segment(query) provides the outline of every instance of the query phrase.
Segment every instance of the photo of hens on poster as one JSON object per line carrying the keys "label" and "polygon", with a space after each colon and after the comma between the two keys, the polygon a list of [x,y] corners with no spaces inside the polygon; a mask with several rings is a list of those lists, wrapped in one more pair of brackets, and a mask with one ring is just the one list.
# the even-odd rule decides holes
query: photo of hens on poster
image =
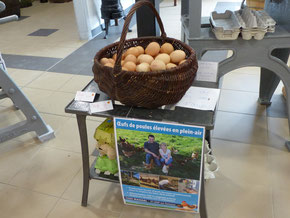
{"label": "photo of hens on poster", "polygon": [[115,118],[114,120],[116,148],[118,160],[119,174],[123,197],[126,204],[151,207],[197,213],[199,212],[199,202],[200,184],[202,164],[205,129],[202,127],[142,120]]}

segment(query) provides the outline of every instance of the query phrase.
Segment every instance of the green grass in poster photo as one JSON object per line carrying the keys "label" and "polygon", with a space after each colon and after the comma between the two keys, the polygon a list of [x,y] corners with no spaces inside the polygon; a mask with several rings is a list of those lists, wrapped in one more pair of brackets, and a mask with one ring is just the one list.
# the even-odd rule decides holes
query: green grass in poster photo
{"label": "green grass in poster photo", "polygon": [[169,168],[167,175],[181,178],[185,178],[199,180],[200,172],[201,157],[202,147],[202,139],[198,138],[164,134],[136,131],[131,130],[117,129],[117,139],[120,163],[122,170],[127,170],[131,171],[148,173],[152,174],[165,175],[162,171],[162,167],[157,166],[154,162],[149,169],[145,167],[145,157],[144,144],[148,139],[148,135],[153,134],[157,143],[166,143],[169,150],[171,150],[171,154],[173,161]]}

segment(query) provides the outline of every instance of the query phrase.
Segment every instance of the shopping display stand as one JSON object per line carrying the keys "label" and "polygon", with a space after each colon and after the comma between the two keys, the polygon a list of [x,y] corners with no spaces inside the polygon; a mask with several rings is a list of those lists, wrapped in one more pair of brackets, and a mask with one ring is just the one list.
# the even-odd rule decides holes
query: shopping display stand
{"label": "shopping display stand", "polygon": [[[88,193],[90,180],[96,179],[111,182],[119,182],[117,179],[101,176],[95,172],[95,161],[90,167],[89,160],[88,139],[86,121],[87,116],[105,117],[133,118],[138,119],[169,122],[192,125],[202,126],[206,128],[206,138],[210,144],[210,131],[214,126],[215,111],[204,111],[186,108],[176,107],[174,110],[170,109],[150,109],[130,107],[119,104],[114,104],[114,108],[113,110],[90,114],[89,111],[89,103],[72,100],[65,109],[66,114],[67,113],[75,114],[77,119],[80,137],[82,154],[83,174],[83,181],[82,206],[87,206]],[[82,90],[86,92],[93,92],[98,94],[94,102],[104,101],[110,99],[107,95],[99,90],[98,85],[93,80]],[[203,168],[202,170],[200,209],[200,218],[207,218],[204,188],[204,181]]]}
{"label": "shopping display stand", "polygon": [[[284,83],[287,95],[287,102],[288,120],[290,126],[290,68],[281,60],[275,57],[271,54],[273,50],[283,48],[290,48],[290,22],[286,25],[277,25],[274,33],[267,33],[262,41],[253,39],[249,40],[243,40],[241,37],[236,40],[217,40],[211,29],[212,28],[201,26],[201,14],[202,0],[191,1],[187,0],[182,0],[181,4],[182,28],[182,32],[181,36],[183,41],[195,49],[198,59],[201,59],[205,52],[210,51],[229,50],[233,51],[233,55],[220,62],[218,69],[217,82],[209,85],[212,87],[219,87],[219,79],[228,73],[236,69],[249,66],[256,66],[265,68],[275,73]],[[269,93],[276,88],[271,81],[260,81],[260,83],[267,84],[260,87],[260,96],[268,96],[268,99],[259,99],[260,104],[269,104],[272,96]],[[223,5],[222,9],[235,10],[236,3],[224,3],[218,3]],[[290,152],[290,142],[286,141],[286,146]],[[218,9],[218,4],[216,8]]]}

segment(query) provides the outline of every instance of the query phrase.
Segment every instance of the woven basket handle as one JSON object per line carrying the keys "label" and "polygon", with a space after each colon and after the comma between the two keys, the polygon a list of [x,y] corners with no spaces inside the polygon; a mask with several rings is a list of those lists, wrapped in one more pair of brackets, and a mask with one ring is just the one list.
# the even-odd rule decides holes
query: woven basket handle
{"label": "woven basket handle", "polygon": [[154,6],[150,1],[146,0],[141,0],[134,4],[127,16],[124,24],[121,36],[117,51],[117,56],[115,65],[114,69],[114,73],[118,73],[121,72],[121,63],[122,55],[127,34],[130,22],[137,9],[143,6],[146,6],[150,8],[154,14],[157,19],[161,32],[161,37],[166,38],[166,35],[162,21],[157,11]]}

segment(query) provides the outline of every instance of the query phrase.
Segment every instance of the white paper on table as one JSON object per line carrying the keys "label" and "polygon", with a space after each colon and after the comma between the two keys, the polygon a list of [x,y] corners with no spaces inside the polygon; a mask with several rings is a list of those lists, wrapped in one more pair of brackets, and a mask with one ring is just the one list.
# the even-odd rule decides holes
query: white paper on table
{"label": "white paper on table", "polygon": [[104,111],[113,110],[113,105],[111,100],[106,100],[108,101],[103,101],[92,103],[90,103],[90,111],[91,115],[93,113],[101,112]]}
{"label": "white paper on table", "polygon": [[93,102],[96,94],[93,92],[87,92],[81,91],[77,91],[75,98],[75,101]]}
{"label": "white paper on table", "polygon": [[217,80],[218,66],[218,62],[199,61],[198,61],[198,67],[197,74],[195,80],[200,81],[212,82],[216,82]]}
{"label": "white paper on table", "polygon": [[184,96],[176,105],[176,106],[201,110],[207,110],[214,111],[215,108],[220,94],[220,89],[209,88],[195,87],[190,87],[189,89]]}

